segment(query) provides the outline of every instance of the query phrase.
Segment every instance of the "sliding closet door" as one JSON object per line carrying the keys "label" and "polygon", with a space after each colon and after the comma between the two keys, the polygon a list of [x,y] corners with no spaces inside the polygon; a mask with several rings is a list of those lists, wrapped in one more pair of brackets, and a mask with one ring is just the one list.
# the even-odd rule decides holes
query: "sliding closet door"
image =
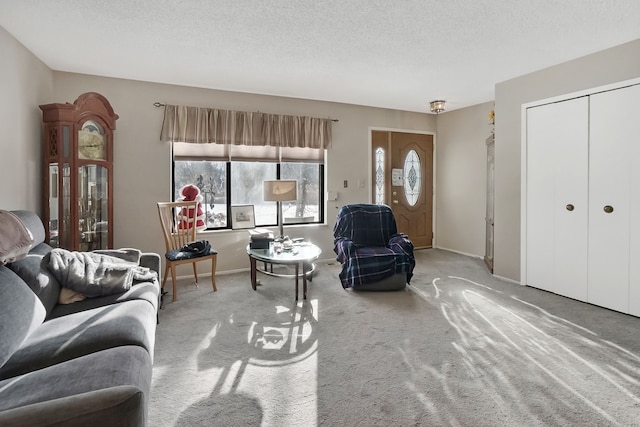
{"label": "sliding closet door", "polygon": [[554,185],[555,178],[553,173],[547,173],[547,169],[554,169],[549,167],[549,161],[554,162],[554,154],[553,145],[549,138],[549,129],[553,120],[547,105],[527,109],[527,139],[526,154],[527,158],[526,221],[526,285],[554,292],[553,283],[553,272],[554,256],[550,239],[554,226],[553,212],[549,208],[552,198],[552,194],[550,190]]}
{"label": "sliding closet door", "polygon": [[558,103],[558,108],[562,109],[557,117],[557,126],[553,128],[556,146],[556,176],[553,207],[555,220],[555,229],[553,234],[554,248],[554,287],[557,293],[572,298],[585,301],[587,296],[588,186],[588,98],[584,97]]}
{"label": "sliding closet door", "polygon": [[[631,299],[634,311],[638,311],[638,269],[631,264],[638,264],[638,213],[639,180],[637,172],[633,172],[633,166],[638,162],[640,126],[637,110],[637,104],[640,97],[640,86],[634,86],[591,95],[590,116],[590,170],[589,193],[590,200],[589,217],[589,259],[588,302],[623,312],[629,312]],[[636,210],[632,215],[632,203]]]}
{"label": "sliding closet door", "polygon": [[632,166],[631,167],[630,210],[630,227],[629,231],[630,241],[630,251],[629,255],[630,265],[629,290],[629,313],[635,316],[640,316],[640,167],[637,166],[640,161],[640,121],[638,118],[638,111],[637,104],[640,99],[640,84],[626,89],[625,102],[633,102],[634,107],[626,109],[623,113],[626,117],[631,128],[628,132],[632,134],[628,141],[630,145]]}
{"label": "sliding closet door", "polygon": [[584,97],[527,109],[527,237],[527,284],[573,298],[585,300],[587,295],[587,240],[588,154],[588,98]]}

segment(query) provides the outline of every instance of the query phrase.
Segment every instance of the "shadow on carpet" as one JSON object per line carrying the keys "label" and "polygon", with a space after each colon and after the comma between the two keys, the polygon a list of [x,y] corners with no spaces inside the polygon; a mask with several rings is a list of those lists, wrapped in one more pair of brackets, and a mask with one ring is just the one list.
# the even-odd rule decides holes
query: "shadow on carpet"
{"label": "shadow on carpet", "polygon": [[640,319],[492,278],[479,260],[435,249],[416,252],[417,264],[412,285],[398,292],[360,293],[341,289],[337,276],[340,266],[319,264],[306,301],[294,301],[293,280],[260,275],[262,285],[252,291],[248,273],[218,276],[216,294],[205,286],[182,285],[179,300],[160,311],[149,414],[149,426],[423,426],[570,425],[634,425],[640,417]]}

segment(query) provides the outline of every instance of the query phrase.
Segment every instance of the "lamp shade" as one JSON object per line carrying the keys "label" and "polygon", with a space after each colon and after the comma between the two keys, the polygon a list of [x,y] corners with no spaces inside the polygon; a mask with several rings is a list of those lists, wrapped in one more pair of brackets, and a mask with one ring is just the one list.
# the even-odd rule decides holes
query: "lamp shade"
{"label": "lamp shade", "polygon": [[263,182],[263,199],[266,201],[293,201],[297,200],[297,180],[269,180]]}

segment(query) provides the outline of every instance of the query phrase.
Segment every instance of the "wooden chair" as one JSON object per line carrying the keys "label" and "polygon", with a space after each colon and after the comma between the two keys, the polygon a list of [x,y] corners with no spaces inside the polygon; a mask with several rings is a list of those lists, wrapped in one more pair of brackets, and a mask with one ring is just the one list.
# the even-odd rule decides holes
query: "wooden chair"
{"label": "wooden chair", "polygon": [[[206,254],[197,254],[180,250],[187,244],[196,241],[196,228],[195,224],[197,208],[197,201],[191,201],[187,202],[157,202],[158,210],[166,247],[165,260],[166,266],[162,283],[163,290],[170,269],[173,286],[173,293],[172,300],[177,301],[176,272],[176,267],[181,264],[192,263],[196,285],[197,287],[198,281],[196,263],[200,261],[211,260],[212,264],[211,279],[214,292],[217,291],[215,277],[217,258],[217,251],[210,249]],[[178,214],[184,209],[189,209],[189,212],[195,212],[186,222],[182,216],[178,221]]]}

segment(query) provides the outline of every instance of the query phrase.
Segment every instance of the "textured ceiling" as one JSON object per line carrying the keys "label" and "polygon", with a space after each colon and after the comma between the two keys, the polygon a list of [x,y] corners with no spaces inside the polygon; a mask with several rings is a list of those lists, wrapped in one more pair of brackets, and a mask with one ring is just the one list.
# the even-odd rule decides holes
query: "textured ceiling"
{"label": "textured ceiling", "polygon": [[640,38],[640,0],[505,0],[501,1],[477,0],[123,0],[0,0],[0,25],[51,68],[56,70],[154,82],[328,101],[422,112],[428,111],[428,101],[444,98],[449,110],[494,100],[494,84],[540,69]]}

